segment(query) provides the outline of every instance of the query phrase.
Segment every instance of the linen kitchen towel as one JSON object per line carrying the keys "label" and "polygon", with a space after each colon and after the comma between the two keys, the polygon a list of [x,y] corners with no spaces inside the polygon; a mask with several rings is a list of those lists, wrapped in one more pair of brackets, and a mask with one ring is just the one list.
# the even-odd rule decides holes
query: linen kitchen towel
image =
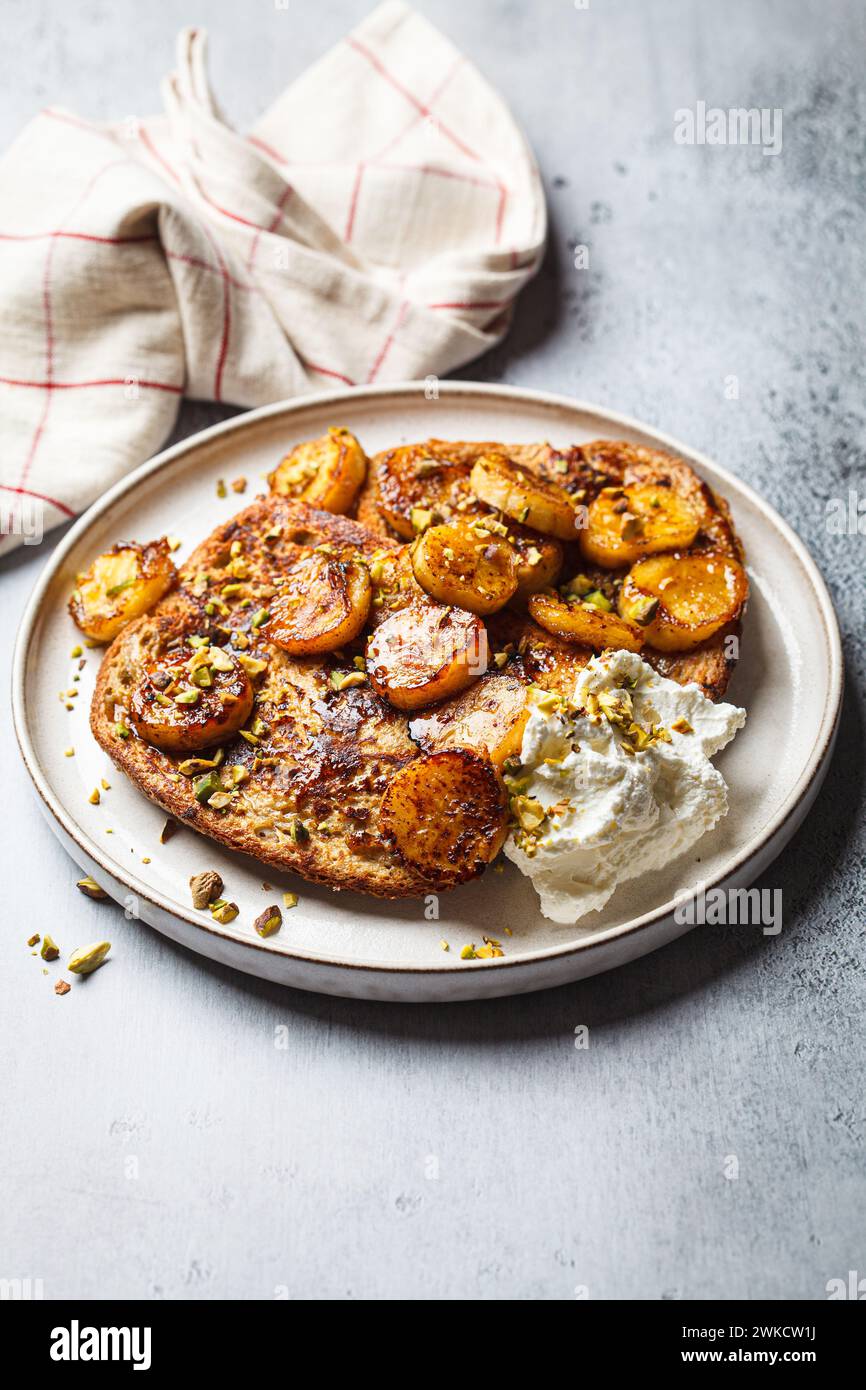
{"label": "linen kitchen towel", "polygon": [[190,29],[179,35],[176,71],[163,82],[164,115],[103,125],[51,107],[34,118],[0,162],[0,527],[4,550],[79,512],[115,481],[158,449],[172,429],[182,395],[250,407],[311,391],[447,373],[498,342],[507,330],[515,296],[540,265],[546,233],[546,206],[533,154],[501,98],[440,33],[403,3],[389,0],[287,89],[247,136],[224,121],[207,83],[204,32]]}

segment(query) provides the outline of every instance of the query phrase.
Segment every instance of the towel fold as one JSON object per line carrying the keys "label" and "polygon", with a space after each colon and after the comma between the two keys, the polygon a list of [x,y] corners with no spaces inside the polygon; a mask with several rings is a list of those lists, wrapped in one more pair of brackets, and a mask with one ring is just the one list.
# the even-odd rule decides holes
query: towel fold
{"label": "towel fold", "polygon": [[79,512],[120,477],[158,449],[172,429],[182,395],[252,407],[314,390],[448,373],[504,337],[516,294],[539,267],[547,231],[544,197],[532,153],[502,100],[443,36],[400,0],[387,0],[342,42],[293,83],[245,137],[224,122],[207,83],[204,32],[186,29],[178,39],[177,69],[163,82],[164,116],[101,125],[51,107],[31,121],[0,163],[0,526],[4,551]]}

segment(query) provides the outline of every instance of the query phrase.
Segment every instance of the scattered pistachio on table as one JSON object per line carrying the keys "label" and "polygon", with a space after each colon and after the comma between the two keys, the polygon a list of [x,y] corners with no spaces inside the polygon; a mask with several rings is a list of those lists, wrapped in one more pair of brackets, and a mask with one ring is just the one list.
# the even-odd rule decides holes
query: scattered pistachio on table
{"label": "scattered pistachio on table", "polygon": [[73,973],[81,975],[90,974],[103,964],[111,948],[111,942],[104,941],[74,950],[67,963],[67,969]]}

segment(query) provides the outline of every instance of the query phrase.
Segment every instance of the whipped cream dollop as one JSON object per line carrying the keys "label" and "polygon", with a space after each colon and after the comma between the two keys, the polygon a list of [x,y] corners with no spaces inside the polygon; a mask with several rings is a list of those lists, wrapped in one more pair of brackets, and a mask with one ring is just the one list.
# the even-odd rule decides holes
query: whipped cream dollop
{"label": "whipped cream dollop", "polygon": [[570,924],[605,905],[619,883],[664,865],[714,827],[728,809],[726,784],[709,759],[727,745],[745,722],[746,712],[731,704],[711,702],[697,684],[682,685],[660,676],[636,654],[619,649],[592,658],[579,675],[571,702],[534,687],[529,696],[530,715],[523,734],[519,769],[507,777],[516,824],[505,846],[506,856],[533,881],[543,914],[557,923]]}

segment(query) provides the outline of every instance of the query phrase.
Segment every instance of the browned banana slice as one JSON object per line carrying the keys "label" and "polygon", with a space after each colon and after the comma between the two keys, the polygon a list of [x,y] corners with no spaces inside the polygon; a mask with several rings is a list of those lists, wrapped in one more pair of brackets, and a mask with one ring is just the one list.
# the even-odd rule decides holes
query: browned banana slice
{"label": "browned banana slice", "polygon": [[269,477],[269,484],[274,491],[288,496],[301,498],[310,505],[335,514],[345,514],[351,506],[366,477],[367,460],[357,439],[345,428],[331,427],[324,436],[299,445],[288,454]]}
{"label": "browned banana slice", "polygon": [[126,623],[150,609],[164,594],[176,579],[176,571],[171,560],[168,542],[164,538],[145,545],[132,542],[118,544],[95,560],[87,572],[78,576],[77,585],[69,601],[69,612],[78,626],[91,640],[101,643],[109,643]]}
{"label": "browned banana slice", "polygon": [[543,628],[564,640],[581,644],[598,651],[610,648],[639,651],[644,643],[644,635],[640,627],[611,611],[606,611],[592,604],[578,600],[569,602],[556,593],[547,592],[530,596],[528,606],[531,617]]}
{"label": "browned banana slice", "polygon": [[497,767],[501,767],[505,759],[520,752],[523,730],[528,718],[526,683],[510,674],[486,674],[465,692],[412,719],[409,724],[409,735],[426,753],[453,747],[464,747],[484,752]]}
{"label": "browned banana slice", "polygon": [[363,628],[369,614],[371,599],[370,575],[367,566],[351,558],[343,559],[315,550],[291,566],[286,573],[285,580],[270,603],[269,616],[261,628],[262,635],[291,654],[298,656],[319,654],[335,650],[354,639]]}
{"label": "browned banana slice", "polygon": [[641,560],[633,566],[623,583],[619,598],[619,611],[629,619],[641,621],[646,642],[661,651],[687,651],[709,638],[724,625],[739,617],[748,595],[748,578],[739,562],[725,555],[701,552],[682,556],[665,554]]}
{"label": "browned banana slice", "polygon": [[608,568],[624,567],[647,555],[667,550],[688,548],[696,538],[702,520],[691,503],[671,488],[654,484],[642,484],[619,488],[605,488],[588,507],[588,524],[580,536],[580,547],[585,557],[593,563]]}
{"label": "browned banana slice", "polygon": [[429,527],[412,547],[411,557],[414,574],[422,588],[436,600],[483,615],[495,612],[509,601],[518,587],[515,552],[509,542],[486,528],[480,521],[467,521]]}
{"label": "browned banana slice", "polygon": [[475,462],[470,478],[470,487],[477,498],[516,521],[544,534],[564,540],[575,540],[583,522],[582,515],[570,494],[555,483],[535,476],[502,455],[489,454]]}
{"label": "browned banana slice", "polygon": [[501,849],[507,832],[507,800],[503,783],[490,761],[467,749],[457,748],[428,754],[406,764],[389,783],[381,802],[381,825],[385,835],[406,862],[433,882],[446,887],[478,876]]}
{"label": "browned banana slice", "polygon": [[379,694],[400,710],[416,709],[458,693],[484,674],[488,659],[487,635],[483,624],[475,615],[458,608],[418,603],[399,610],[383,621],[367,641],[366,665],[371,684]]}
{"label": "browned banana slice", "polygon": [[379,496],[378,504],[380,513],[400,536],[410,539],[433,523],[451,518],[458,510],[458,504],[473,503],[468,487],[469,464],[461,461],[451,461],[423,445],[410,445],[394,449],[379,457],[376,467],[376,480]]}
{"label": "browned banana slice", "polygon": [[235,656],[223,647],[185,647],[171,653],[147,671],[132,695],[128,720],[142,739],[168,753],[190,753],[227,740],[238,732],[246,722],[253,708],[254,694],[247,674]]}

